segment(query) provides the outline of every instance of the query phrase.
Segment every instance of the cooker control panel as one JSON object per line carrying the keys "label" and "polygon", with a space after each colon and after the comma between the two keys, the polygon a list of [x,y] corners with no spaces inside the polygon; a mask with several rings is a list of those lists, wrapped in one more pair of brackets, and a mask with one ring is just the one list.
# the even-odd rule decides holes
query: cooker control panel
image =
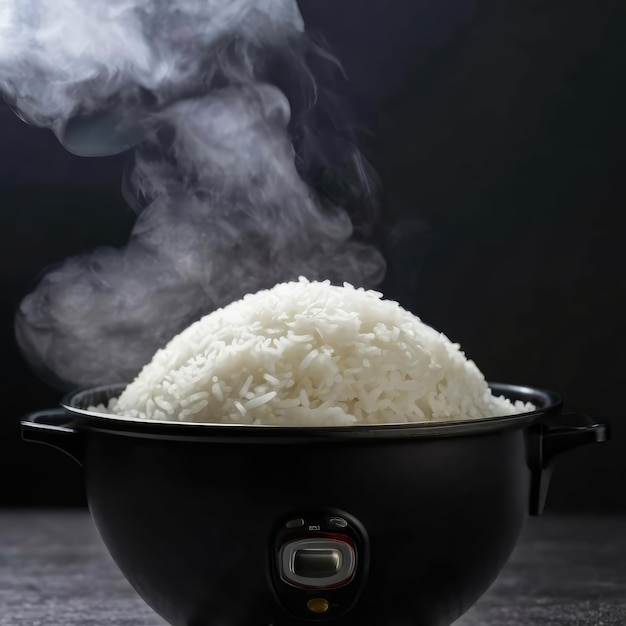
{"label": "cooker control panel", "polygon": [[274,537],[272,548],[272,579],[277,597],[284,608],[297,617],[310,620],[332,619],[348,611],[355,603],[366,579],[369,559],[366,533],[362,525],[349,514],[334,512],[297,514],[281,521]]}

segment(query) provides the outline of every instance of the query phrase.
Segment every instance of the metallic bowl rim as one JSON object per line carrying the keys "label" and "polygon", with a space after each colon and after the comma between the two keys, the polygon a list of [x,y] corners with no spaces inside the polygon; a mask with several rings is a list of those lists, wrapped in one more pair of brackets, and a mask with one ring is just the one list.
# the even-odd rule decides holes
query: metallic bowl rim
{"label": "metallic bowl rim", "polygon": [[195,440],[205,438],[226,441],[242,441],[246,438],[282,441],[286,439],[301,440],[328,440],[396,438],[427,438],[485,434],[504,430],[523,429],[533,425],[547,416],[560,412],[561,396],[555,392],[528,386],[499,383],[488,383],[494,394],[530,401],[541,401],[541,405],[533,411],[505,416],[458,420],[348,425],[334,426],[286,426],[282,425],[191,422],[140,419],[86,410],[81,402],[87,395],[103,397],[101,401],[112,397],[123,389],[124,384],[104,385],[75,391],[65,396],[61,403],[66,412],[74,418],[76,427],[88,430],[146,438]]}

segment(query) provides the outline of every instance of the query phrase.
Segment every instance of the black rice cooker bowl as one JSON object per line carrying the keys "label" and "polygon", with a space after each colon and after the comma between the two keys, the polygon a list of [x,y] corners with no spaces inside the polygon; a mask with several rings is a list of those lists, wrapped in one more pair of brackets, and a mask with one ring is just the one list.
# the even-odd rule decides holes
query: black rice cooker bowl
{"label": "black rice cooker bowl", "polygon": [[121,392],[121,386],[98,387],[69,395],[62,408],[30,414],[22,422],[24,439],[53,445],[72,456],[83,468],[88,502],[93,520],[114,560],[141,597],[173,626],[292,626],[323,622],[333,626],[447,626],[469,609],[493,582],[513,550],[527,514],[541,513],[553,458],[570,447],[608,440],[608,426],[584,415],[562,414],[560,397],[552,391],[492,383],[493,393],[536,405],[536,411],[504,417],[449,422],[318,427],[252,426],[145,421],[97,413],[84,409],[107,401]]}

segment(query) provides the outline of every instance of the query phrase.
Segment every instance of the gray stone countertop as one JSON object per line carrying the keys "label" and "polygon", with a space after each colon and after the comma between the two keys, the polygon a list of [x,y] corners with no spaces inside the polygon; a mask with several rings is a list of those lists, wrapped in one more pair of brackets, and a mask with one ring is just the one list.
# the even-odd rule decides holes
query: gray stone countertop
{"label": "gray stone countertop", "polygon": [[[164,626],[164,622],[150,610],[129,586],[108,555],[85,511],[0,511],[0,626]],[[454,626],[626,626],[626,517],[545,517],[529,520],[514,554],[492,589]]]}

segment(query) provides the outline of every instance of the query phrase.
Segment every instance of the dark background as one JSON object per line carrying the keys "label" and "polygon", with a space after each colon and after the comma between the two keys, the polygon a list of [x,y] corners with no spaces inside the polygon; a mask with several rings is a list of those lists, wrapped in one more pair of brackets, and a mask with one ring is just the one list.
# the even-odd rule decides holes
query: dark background
{"label": "dark background", "polygon": [[[548,510],[625,511],[626,445],[622,395],[626,382],[625,213],[626,3],[616,0],[461,1],[457,0],[308,0],[300,3],[310,30],[323,33],[347,69],[349,95],[362,131],[362,145],[381,176],[385,188],[383,245],[390,265],[383,291],[459,343],[489,379],[551,388],[564,394],[566,408],[611,418],[614,442],[573,451],[558,462]],[[0,394],[4,415],[0,423],[1,505],[71,505],[84,503],[80,471],[69,459],[47,447],[21,443],[18,418],[27,411],[56,405],[61,394],[34,377],[20,357],[13,338],[13,313],[44,267],[100,244],[123,244],[133,220],[121,198],[120,183],[124,157],[88,160],[68,155],[50,132],[24,125],[5,107],[0,109],[0,278],[4,292],[0,307]]]}

